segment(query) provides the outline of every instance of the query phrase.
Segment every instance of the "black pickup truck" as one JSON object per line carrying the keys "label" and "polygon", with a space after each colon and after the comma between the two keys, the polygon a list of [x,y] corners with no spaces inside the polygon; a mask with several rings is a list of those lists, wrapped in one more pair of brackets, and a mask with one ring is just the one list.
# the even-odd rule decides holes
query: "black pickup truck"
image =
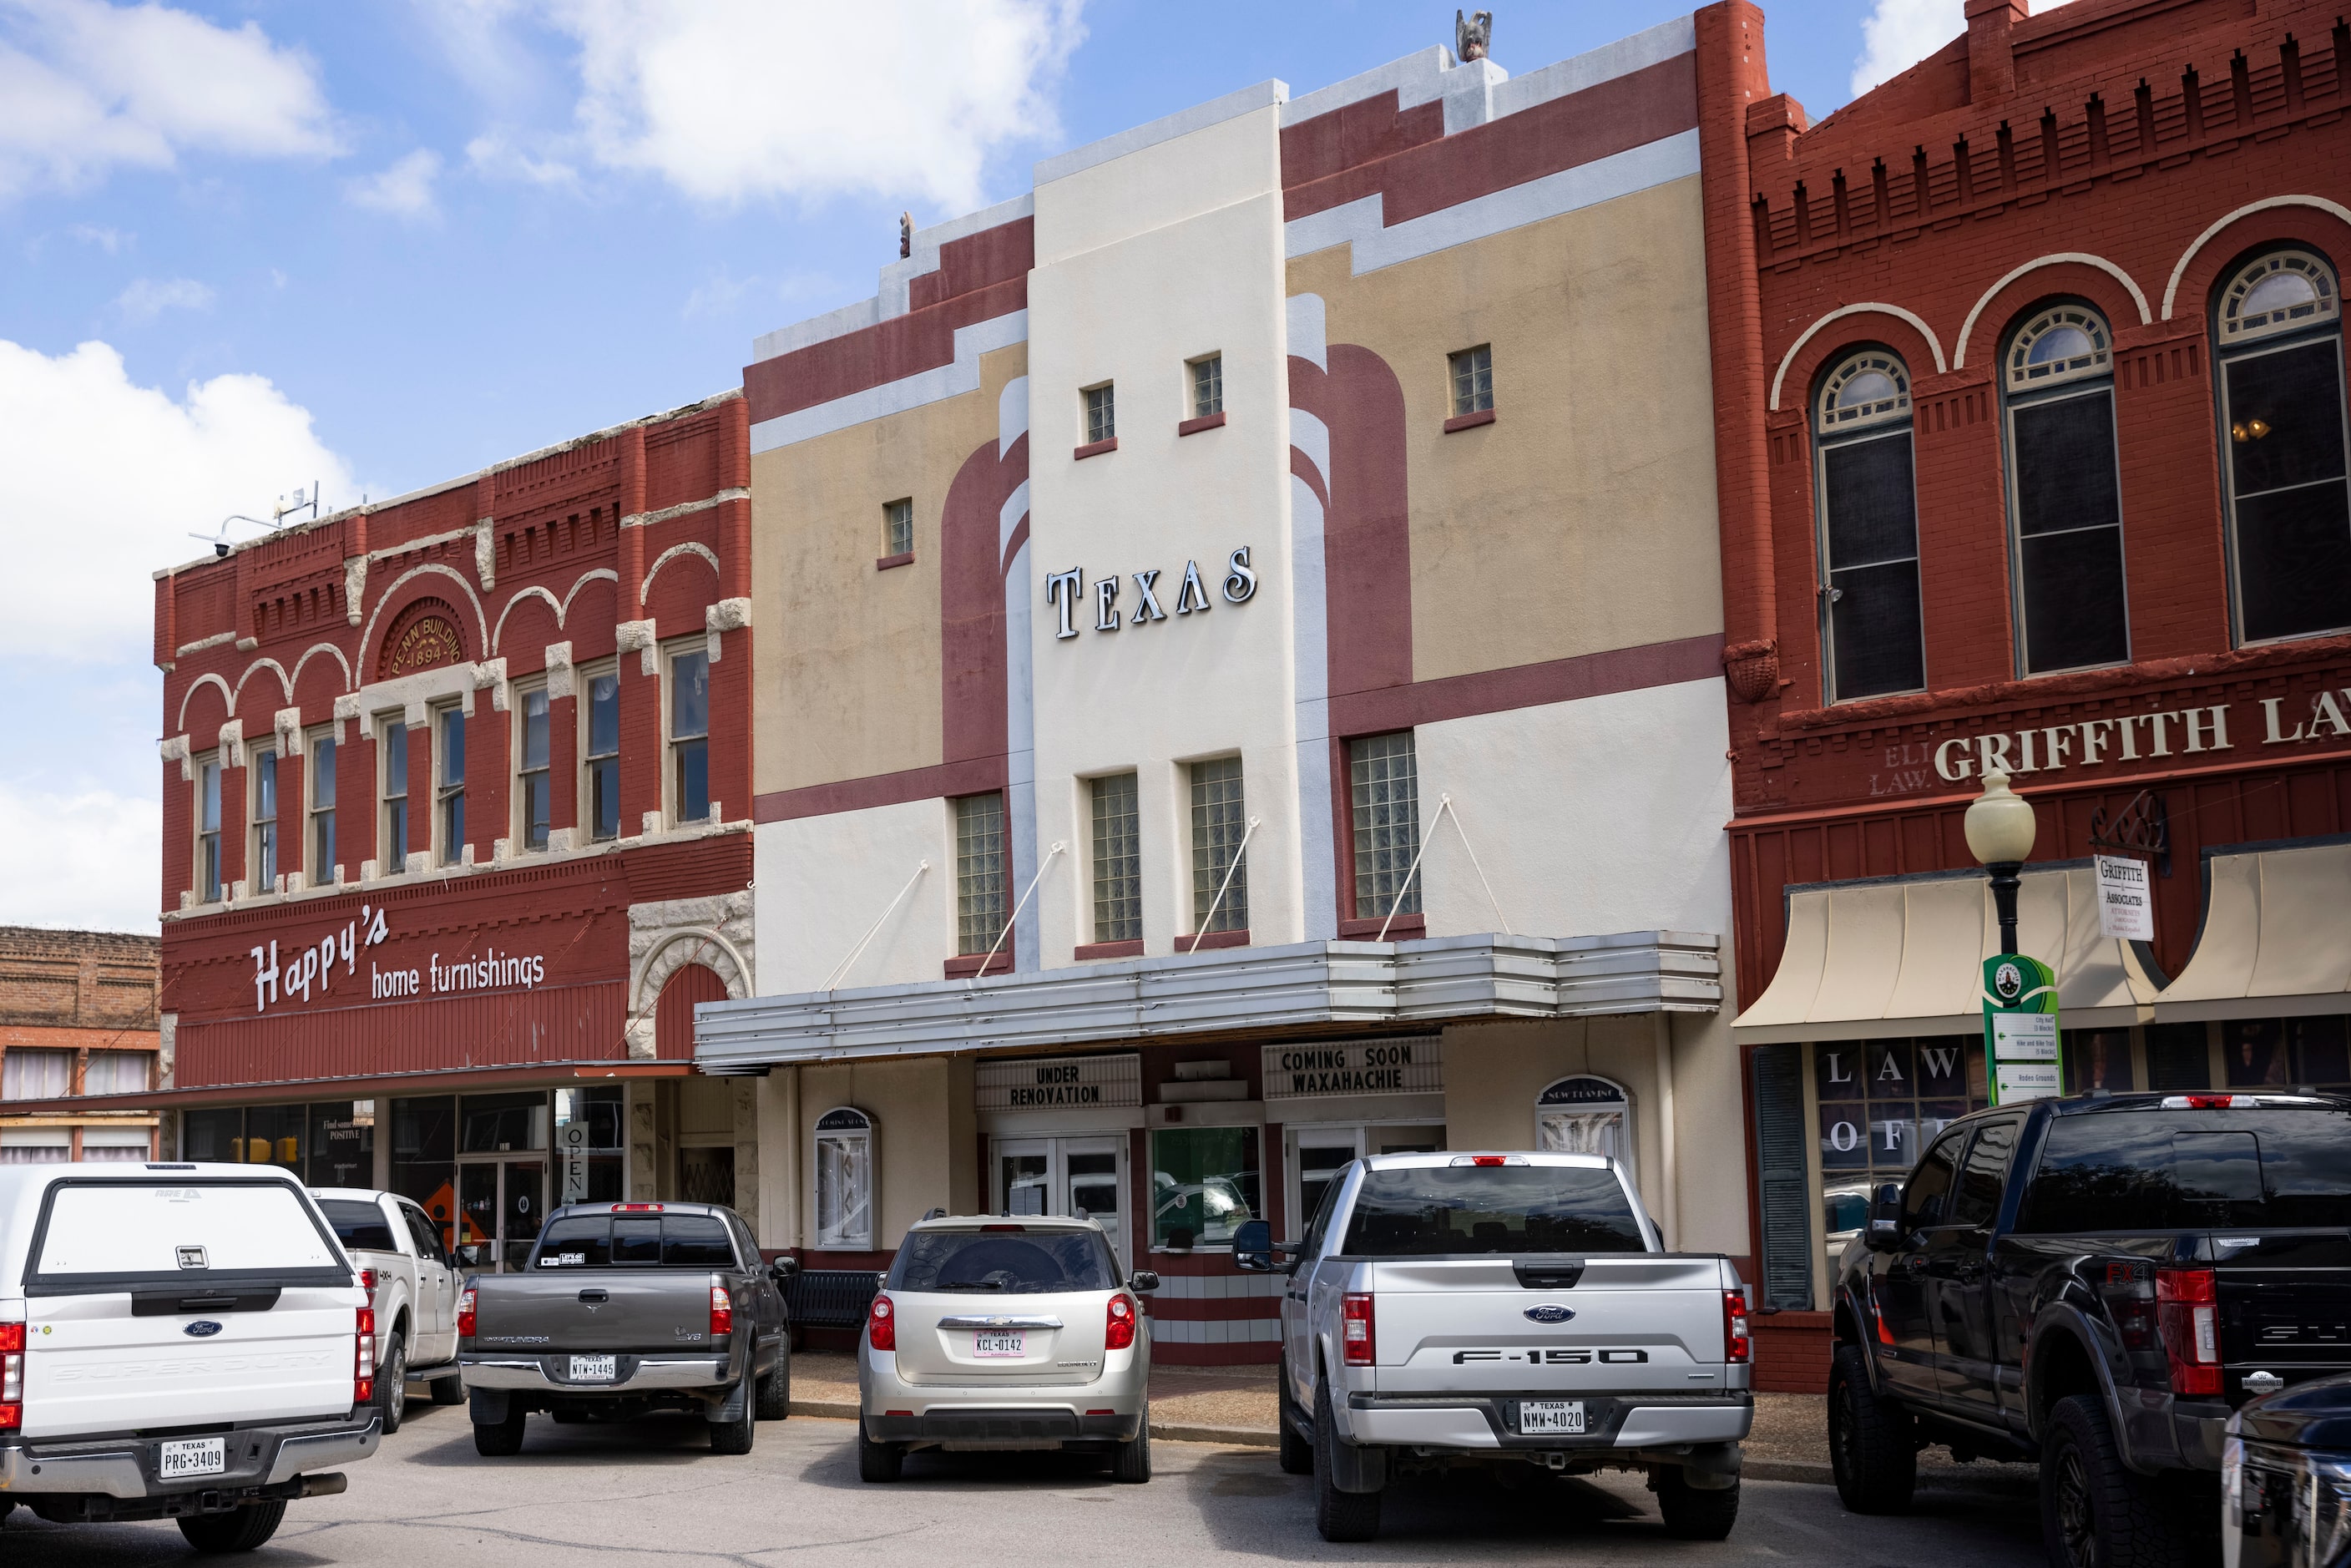
{"label": "black pickup truck", "polygon": [[2044,1542],[2057,1568],[2129,1568],[2181,1563],[2195,1524],[2214,1515],[2228,1418],[2248,1398],[2351,1369],[2351,1100],[2299,1092],[2088,1095],[1972,1113],[1940,1130],[1905,1184],[1877,1189],[1867,1225],[1839,1260],[1828,1408],[1834,1472],[1844,1505],[1858,1512],[1895,1512],[1909,1504],[1920,1447],[1946,1444],[1957,1458],[2038,1460]]}

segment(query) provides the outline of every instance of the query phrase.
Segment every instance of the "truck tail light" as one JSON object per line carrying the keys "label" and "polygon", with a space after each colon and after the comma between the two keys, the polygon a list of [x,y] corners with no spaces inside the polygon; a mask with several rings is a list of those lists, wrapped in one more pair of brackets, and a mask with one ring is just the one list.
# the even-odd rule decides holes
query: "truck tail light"
{"label": "truck tail light", "polygon": [[1368,1293],[1346,1293],[1343,1299],[1343,1364],[1352,1366],[1370,1366],[1375,1364],[1376,1350],[1375,1324],[1373,1296]]}
{"label": "truck tail light", "polygon": [[1135,1306],[1124,1293],[1115,1293],[1110,1297],[1107,1311],[1105,1346],[1107,1350],[1130,1350],[1135,1343],[1137,1328]]}
{"label": "truck tail light", "polygon": [[24,1390],[24,1368],[26,1328],[24,1322],[0,1323],[0,1430],[15,1430],[22,1426]]}
{"label": "truck tail light", "polygon": [[710,1287],[708,1332],[713,1338],[724,1334],[731,1334],[733,1328],[733,1307],[731,1296],[726,1285],[714,1281]]}
{"label": "truck tail light", "polygon": [[1751,1364],[1752,1359],[1752,1343],[1750,1329],[1750,1311],[1744,1289],[1726,1290],[1723,1294],[1726,1363],[1735,1364]]}
{"label": "truck tail light", "polygon": [[356,1322],[355,1378],[355,1404],[365,1405],[374,1398],[375,1364],[375,1315],[371,1307],[357,1308]]}
{"label": "truck tail light", "polygon": [[869,1312],[868,1327],[869,1343],[873,1350],[895,1352],[894,1312],[892,1301],[886,1294],[876,1293]]}
{"label": "truck tail light", "polygon": [[362,1289],[372,1298],[383,1277],[378,1270],[370,1268],[360,1270],[360,1279]]}
{"label": "truck tail light", "polygon": [[476,1331],[476,1294],[475,1290],[469,1287],[461,1293],[457,1304],[457,1331],[462,1339],[474,1337]]}
{"label": "truck tail light", "polygon": [[2222,1393],[2220,1359],[2218,1340],[2217,1275],[2210,1268],[2161,1268],[2157,1270],[2157,1306],[2158,1329],[2168,1362],[2173,1391],[2178,1395],[2212,1396]]}

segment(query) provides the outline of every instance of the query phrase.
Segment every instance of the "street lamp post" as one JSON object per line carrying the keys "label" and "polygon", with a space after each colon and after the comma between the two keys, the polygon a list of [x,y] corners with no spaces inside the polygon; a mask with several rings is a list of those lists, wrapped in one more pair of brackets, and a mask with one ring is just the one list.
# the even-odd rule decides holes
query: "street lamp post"
{"label": "street lamp post", "polygon": [[1984,774],[1982,794],[1967,809],[1963,828],[1971,852],[1990,872],[2001,936],[2001,956],[2017,954],[2017,915],[2020,875],[2023,862],[2029,857],[2037,835],[2037,821],[2032,806],[2009,789],[2009,775],[1996,770]]}

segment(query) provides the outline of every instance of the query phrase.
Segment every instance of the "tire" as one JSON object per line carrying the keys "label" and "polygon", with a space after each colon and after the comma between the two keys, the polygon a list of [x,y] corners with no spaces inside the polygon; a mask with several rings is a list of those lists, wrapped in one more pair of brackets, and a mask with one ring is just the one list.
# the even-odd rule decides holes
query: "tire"
{"label": "tire", "polygon": [[396,1332],[388,1338],[384,1354],[378,1365],[374,1389],[374,1402],[381,1422],[381,1435],[388,1437],[398,1431],[405,1412],[406,1360],[403,1337]]}
{"label": "tire", "polygon": [[783,1420],[789,1416],[790,1399],[790,1368],[789,1347],[780,1350],[775,1368],[758,1382],[757,1387],[757,1418],[763,1421]]}
{"label": "tire", "polygon": [[1318,1532],[1329,1542],[1367,1542],[1376,1535],[1380,1523],[1381,1496],[1379,1492],[1359,1493],[1342,1491],[1333,1483],[1333,1451],[1339,1440],[1327,1382],[1318,1382],[1314,1412],[1312,1455],[1315,1484],[1315,1511]]}
{"label": "tire", "polygon": [[897,1444],[877,1441],[869,1437],[861,1419],[858,1424],[857,1452],[860,1481],[873,1483],[895,1482],[902,1475],[904,1449]]}
{"label": "tire", "polygon": [[1119,1443],[1112,1452],[1111,1475],[1115,1481],[1126,1484],[1145,1484],[1153,1479],[1149,1428],[1150,1421],[1149,1407],[1146,1400],[1136,1437],[1130,1441]]}
{"label": "tire", "polygon": [[278,1528],[287,1508],[283,1500],[240,1507],[226,1512],[182,1517],[177,1523],[189,1544],[200,1552],[250,1552],[267,1542]]}
{"label": "tire", "polygon": [[1908,1412],[1870,1388],[1865,1349],[1848,1343],[1834,1351],[1827,1399],[1827,1412],[1833,1474],[1841,1500],[1850,1511],[1862,1514],[1891,1514],[1907,1511],[1915,1490],[1917,1471],[1915,1425]]}
{"label": "tire", "polygon": [[2104,1405],[2096,1396],[2076,1395],[2058,1401],[2050,1413],[2043,1436],[2040,1487],[2044,1543],[2052,1568],[2173,1568],[2181,1562],[2180,1532],[2169,1527],[2159,1480],[2133,1472],[2123,1461]]}
{"label": "tire", "polygon": [[523,1446],[528,1414],[517,1402],[509,1401],[509,1416],[505,1421],[492,1424],[475,1422],[472,1427],[477,1454],[486,1457],[506,1457],[518,1454]]}
{"label": "tire", "polygon": [[1279,1466],[1283,1473],[1299,1476],[1313,1473],[1313,1447],[1311,1439],[1300,1432],[1302,1415],[1290,1400],[1286,1359],[1278,1369],[1278,1385]]}
{"label": "tire", "polygon": [[1688,1485],[1684,1469],[1677,1466],[1660,1469],[1655,1475],[1656,1493],[1667,1534],[1677,1540],[1716,1541],[1726,1540],[1733,1529],[1739,1510],[1740,1490],[1736,1481],[1727,1490],[1700,1490]]}
{"label": "tire", "polygon": [[707,1422],[711,1452],[723,1455],[746,1455],[751,1452],[754,1445],[758,1415],[756,1388],[745,1393],[741,1416],[734,1420],[715,1420]]}
{"label": "tire", "polygon": [[446,1375],[434,1378],[429,1384],[432,1404],[440,1406],[452,1406],[465,1404],[467,1396],[461,1375],[453,1373]]}

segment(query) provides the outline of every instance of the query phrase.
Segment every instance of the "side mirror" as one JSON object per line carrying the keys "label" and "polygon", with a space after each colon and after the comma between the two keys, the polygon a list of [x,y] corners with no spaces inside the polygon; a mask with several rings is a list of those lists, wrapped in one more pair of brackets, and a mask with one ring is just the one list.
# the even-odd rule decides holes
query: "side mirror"
{"label": "side mirror", "polygon": [[1270,1223],[1259,1218],[1244,1222],[1235,1229],[1232,1239],[1232,1257],[1235,1267],[1242,1272],[1271,1272],[1273,1269],[1273,1246]]}
{"label": "side mirror", "polygon": [[458,1246],[455,1250],[455,1258],[457,1267],[464,1269],[473,1269],[485,1266],[483,1255],[486,1249],[485,1244],[470,1243]]}
{"label": "side mirror", "polygon": [[1159,1274],[1151,1270],[1136,1270],[1132,1276],[1129,1282],[1130,1289],[1139,1294],[1147,1294],[1158,1291],[1161,1283]]}
{"label": "side mirror", "polygon": [[1886,1251],[1898,1249],[1903,1239],[1902,1218],[1902,1189],[1898,1184],[1888,1183],[1880,1186],[1874,1191],[1869,1218],[1864,1234],[1865,1246],[1873,1250]]}
{"label": "side mirror", "polygon": [[797,1275],[800,1267],[799,1260],[788,1256],[776,1258],[770,1266],[770,1271],[777,1283],[782,1284]]}

